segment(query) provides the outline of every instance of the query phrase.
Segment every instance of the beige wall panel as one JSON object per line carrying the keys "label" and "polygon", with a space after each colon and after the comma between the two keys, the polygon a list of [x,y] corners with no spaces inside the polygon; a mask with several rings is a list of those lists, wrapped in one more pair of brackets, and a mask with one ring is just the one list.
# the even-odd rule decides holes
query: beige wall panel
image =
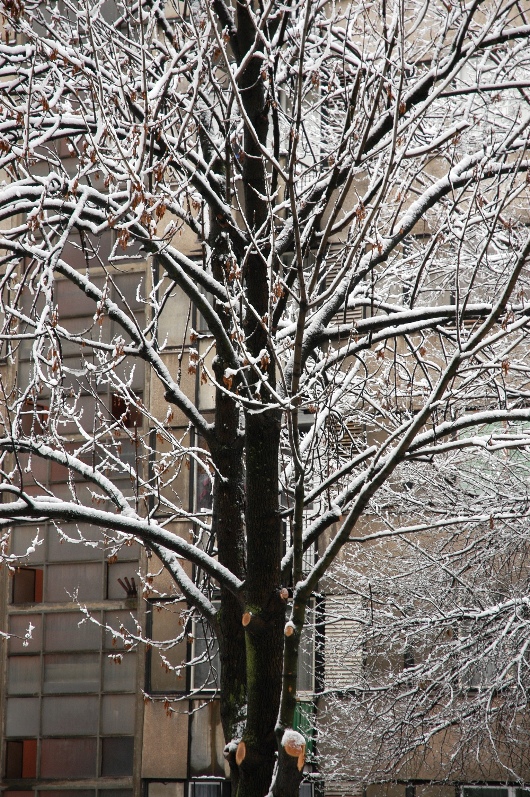
{"label": "beige wall panel", "polygon": [[[343,218],[359,204],[359,200],[365,193],[369,182],[366,177],[358,177],[354,182],[350,190],[345,198],[335,223],[339,223]],[[333,199],[330,203],[322,221],[322,229],[324,229],[329,219],[331,212],[339,198],[340,192],[334,192]],[[335,241],[340,242],[344,241],[344,230],[330,237],[330,241]],[[353,215],[352,221],[356,218]]]}
{"label": "beige wall panel", "polygon": [[[149,562],[149,572],[152,578],[151,586],[153,591],[150,597],[170,597],[180,593],[176,585],[171,576],[157,557],[153,555]],[[189,530],[191,523],[187,522],[171,524],[167,529],[188,542],[190,541]],[[180,562],[187,575],[191,578],[193,570],[192,564],[183,558]]]}
{"label": "beige wall panel", "polygon": [[[160,346],[164,345],[168,347],[178,347],[184,344],[189,345],[189,336],[192,325],[192,319],[190,309],[190,300],[179,287],[174,287],[167,298],[159,317],[158,328],[158,339]],[[171,283],[166,278],[162,283],[159,290],[160,301],[164,296]]]}
{"label": "beige wall panel", "polygon": [[189,506],[189,489],[191,468],[185,450],[190,444],[189,435],[183,429],[174,429],[172,432],[175,443],[166,439],[157,439],[156,445],[157,449],[157,460],[154,467],[159,472],[160,480],[157,488],[162,499],[160,506],[160,512],[168,512],[171,506],[187,510]]}
{"label": "beige wall panel", "polygon": [[[214,409],[215,404],[215,394],[216,390],[215,386],[204,373],[204,378],[208,381],[201,380],[199,390],[199,409],[204,410]],[[199,347],[199,355],[204,358],[205,365],[209,374],[213,375],[212,362],[216,354],[215,347],[211,345],[211,341],[201,341]]]}
{"label": "beige wall panel", "polygon": [[[167,778],[186,778],[187,774],[188,726],[188,716],[183,713],[172,713],[167,716],[163,701],[149,702],[145,705],[142,759],[142,777],[162,779]],[[184,704],[174,704],[178,712],[180,706],[184,712]]]}
{"label": "beige wall panel", "polygon": [[176,248],[184,254],[188,256],[196,256],[201,253],[197,237],[190,227],[168,211],[167,210],[163,217],[159,222],[157,228],[157,235],[164,236],[171,232],[171,227],[168,225],[175,225],[179,230],[173,235],[171,243]]}
{"label": "beige wall panel", "polygon": [[[165,391],[163,386],[157,378],[153,376],[150,389],[151,404],[150,411],[158,420],[163,421],[167,416],[168,404],[164,396]],[[193,400],[195,396],[195,390],[196,376],[188,372],[189,360],[188,353],[185,351],[182,361],[180,386],[183,392]],[[178,355],[177,351],[165,354],[162,354],[162,358],[172,377],[176,379],[179,367]],[[187,420],[183,413],[177,408],[172,405],[173,416],[172,425],[177,426],[186,424]]]}
{"label": "beige wall panel", "polygon": [[[497,742],[497,752],[493,751],[486,739],[483,743],[478,756],[475,751],[469,752],[457,749],[462,743],[458,729],[447,730],[433,739],[427,748],[421,748],[400,774],[405,778],[440,781],[448,779],[464,782],[507,782],[507,772],[498,762],[498,757],[510,766],[527,781],[530,780],[530,750],[526,741],[528,728],[521,727],[526,724],[521,716],[519,743],[508,745]],[[493,730],[493,737],[498,739],[502,736],[504,728]]]}

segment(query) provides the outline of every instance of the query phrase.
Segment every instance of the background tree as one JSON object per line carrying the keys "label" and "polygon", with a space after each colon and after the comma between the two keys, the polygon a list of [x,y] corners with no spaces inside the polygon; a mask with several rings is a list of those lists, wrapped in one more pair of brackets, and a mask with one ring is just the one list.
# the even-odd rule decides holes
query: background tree
{"label": "background tree", "polygon": [[[467,621],[480,626],[492,601],[476,571],[452,615],[445,606],[468,567],[460,552],[488,550],[483,525],[512,532],[506,551],[522,536],[527,509],[526,482],[505,459],[519,489],[500,493],[475,475],[473,491],[462,477],[464,462],[482,452],[525,448],[528,434],[510,423],[528,421],[528,217],[529,20],[517,2],[316,3],[311,1],[258,3],[62,2],[4,0],[5,42],[0,48],[2,85],[1,168],[3,346],[7,361],[23,354],[29,363],[23,379],[2,385],[2,516],[5,529],[18,522],[88,522],[117,541],[132,535],[160,557],[188,604],[212,625],[220,643],[221,713],[234,785],[241,797],[296,794],[301,776],[301,737],[293,731],[299,641],[309,601],[348,542],[345,558],[365,563],[350,571],[348,589],[379,605],[374,644],[400,616],[406,645],[424,651],[435,683],[446,674],[452,646],[433,653],[432,627]],[[439,699],[418,681],[401,721],[413,720],[403,750],[382,745],[389,765],[430,737],[414,723],[435,717]],[[212,480],[212,522],[183,507],[175,484],[179,469],[191,462]],[[176,374],[164,358],[168,311],[176,325],[183,308],[177,293],[199,311],[204,332],[186,325]],[[87,329],[64,322],[58,282],[84,294],[94,312]],[[215,417],[204,417],[181,385],[186,369],[215,389]],[[30,473],[39,458],[66,467],[70,494],[57,494]],[[120,283],[121,258],[138,251],[148,263],[135,295],[126,295]],[[396,578],[402,545],[410,545],[426,574],[422,590]],[[159,419],[145,400],[137,377],[145,370],[164,389],[169,414]],[[406,689],[410,676],[388,671],[375,691],[379,701]],[[372,699],[372,681],[367,677],[355,687],[387,728],[385,710]],[[191,541],[171,532],[171,522],[182,517],[194,525]],[[173,412],[185,415],[193,443],[172,430]],[[455,698],[442,723],[460,722],[462,701]],[[384,586],[366,591],[383,564],[388,567]],[[303,554],[316,545],[319,558],[308,569]],[[434,611],[427,582],[443,591]],[[508,600],[495,603],[497,619],[510,611]],[[118,475],[127,475],[133,491],[120,490]],[[101,399],[102,385],[116,398],[111,406]],[[522,634],[515,660],[526,663]],[[197,242],[199,257],[191,256],[190,239]],[[483,708],[482,691],[472,705]]]}

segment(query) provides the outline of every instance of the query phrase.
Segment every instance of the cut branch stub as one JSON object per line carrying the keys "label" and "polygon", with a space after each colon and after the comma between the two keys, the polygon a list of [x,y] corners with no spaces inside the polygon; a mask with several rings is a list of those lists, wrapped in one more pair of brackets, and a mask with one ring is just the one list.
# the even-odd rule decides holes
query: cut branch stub
{"label": "cut branch stub", "polygon": [[238,766],[244,761],[246,754],[246,746],[244,741],[240,741],[237,747],[235,759]]}
{"label": "cut branch stub", "polygon": [[292,757],[297,758],[297,767],[300,772],[302,770],[305,762],[305,749],[306,745],[305,738],[299,732],[289,728],[284,733],[282,739],[282,746],[287,754]]}

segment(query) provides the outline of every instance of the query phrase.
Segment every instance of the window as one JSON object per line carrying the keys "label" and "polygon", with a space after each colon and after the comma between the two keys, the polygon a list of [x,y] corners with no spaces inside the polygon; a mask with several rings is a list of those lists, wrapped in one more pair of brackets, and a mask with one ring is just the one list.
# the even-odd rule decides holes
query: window
{"label": "window", "polygon": [[314,608],[310,607],[307,612],[306,619],[306,623],[302,631],[299,647],[298,667],[297,674],[297,693],[304,693],[313,694],[315,690],[315,645]]}
{"label": "window", "polygon": [[496,785],[488,786],[486,785],[482,786],[463,786],[461,789],[461,797],[530,797],[530,790],[513,786],[502,786]]}
{"label": "window", "polygon": [[353,595],[331,595],[326,598],[325,645],[325,687],[329,689],[346,690],[354,688],[362,674],[363,660],[361,615],[362,607],[360,599]]}
{"label": "window", "polygon": [[220,683],[220,664],[218,644],[209,624],[201,618],[194,620],[193,643],[192,653],[193,659],[201,659],[192,666],[192,689],[199,691],[218,691]]}
{"label": "window", "polygon": [[24,740],[8,741],[6,744],[6,778],[34,778],[36,774],[37,739],[26,739]]}
{"label": "window", "polygon": [[224,781],[203,781],[197,780],[189,783],[188,793],[189,797],[225,797],[228,789]]}
{"label": "window", "polygon": [[[64,779],[69,778],[132,777],[136,698],[136,653],[124,654],[123,630],[136,631],[135,621],[130,611],[91,612],[98,624],[87,621],[76,611],[45,612],[40,615],[11,615],[9,629],[18,635],[9,639],[5,734],[7,738],[4,774],[7,779],[33,778]],[[105,631],[104,624],[110,624],[116,631]]]}

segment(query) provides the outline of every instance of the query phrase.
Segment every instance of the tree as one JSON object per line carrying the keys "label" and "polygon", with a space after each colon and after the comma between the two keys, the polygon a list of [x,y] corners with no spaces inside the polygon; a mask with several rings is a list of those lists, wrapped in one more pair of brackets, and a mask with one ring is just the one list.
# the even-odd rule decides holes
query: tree
{"label": "tree", "polygon": [[[158,0],[78,3],[3,0],[5,42],[0,48],[2,101],[1,140],[2,299],[4,360],[25,359],[24,379],[2,381],[2,523],[87,522],[119,541],[132,534],[161,559],[190,607],[211,625],[220,643],[221,714],[234,785],[240,797],[297,794],[304,748],[293,727],[299,642],[309,602],[335,563],[366,559],[349,589],[371,602],[365,587],[385,560],[394,576],[404,542],[435,577],[410,594],[395,577],[379,588],[383,638],[406,601],[408,622],[421,615],[423,635],[402,622],[402,635],[426,646],[433,628],[468,620],[480,624],[478,602],[484,581],[473,584],[474,601],[454,612],[428,610],[427,583],[447,586],[464,565],[461,539],[478,552],[484,523],[521,533],[527,511],[526,485],[506,460],[518,490],[501,495],[476,476],[472,490],[462,474],[471,457],[526,447],[528,419],[528,218],[529,20],[517,2],[335,4],[316,1],[164,4]],[[183,505],[175,484],[180,469],[191,463],[213,483],[212,519]],[[181,386],[186,370],[215,391],[214,417],[205,416]],[[68,470],[69,495],[31,477],[31,466],[43,459]],[[126,293],[119,276],[122,260],[135,252],[148,263],[134,293]],[[85,329],[65,320],[66,285],[92,308]],[[143,398],[143,368],[164,391],[169,413],[160,418]],[[408,718],[435,717],[437,701],[418,685]],[[163,348],[177,324],[184,328],[176,373],[169,369]],[[385,750],[394,761],[426,740],[414,724],[403,751]],[[199,331],[182,319],[182,295],[201,315]],[[196,529],[190,541],[170,530],[183,517]],[[172,424],[175,412],[187,419],[188,435],[177,434]],[[461,721],[456,698],[442,725]],[[392,689],[407,684],[410,675],[392,673]],[[357,691],[375,706],[367,679]],[[319,555],[309,569],[304,555],[316,546]],[[449,657],[427,656],[432,671]],[[437,550],[449,559],[431,568]],[[126,476],[133,489],[121,489],[119,477]]]}

